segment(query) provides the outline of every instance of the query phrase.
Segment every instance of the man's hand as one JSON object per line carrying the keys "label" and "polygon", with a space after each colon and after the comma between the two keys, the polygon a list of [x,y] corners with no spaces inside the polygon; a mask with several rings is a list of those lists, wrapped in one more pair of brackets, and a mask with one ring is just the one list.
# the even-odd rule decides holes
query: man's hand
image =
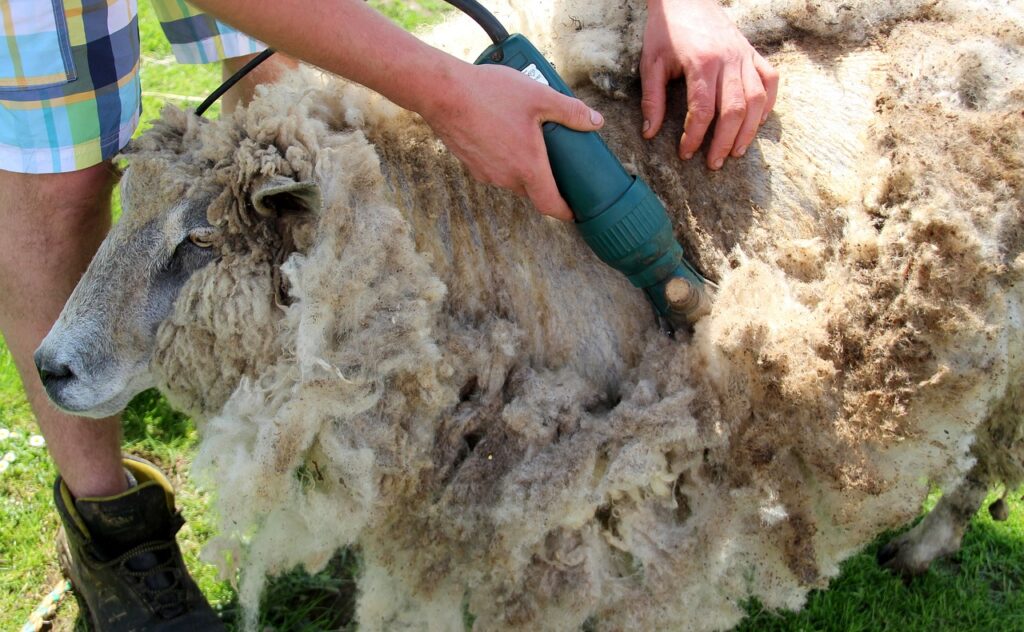
{"label": "man's hand", "polygon": [[714,0],[649,0],[649,11],[640,66],[643,92],[643,138],[652,139],[662,127],[666,106],[666,83],[684,75],[687,88],[687,112],[678,152],[682,159],[689,159],[698,150],[716,113],[718,118],[705,162],[710,169],[719,169],[730,154],[736,158],[743,155],[775,103],[779,78],[778,72],[748,42]]}
{"label": "man's hand", "polygon": [[571,220],[574,216],[557,189],[546,152],[541,126],[544,122],[551,121],[579,131],[594,131],[603,125],[602,116],[578,99],[568,97],[507,67],[492,65],[475,66],[462,63],[449,77],[448,89],[420,111],[425,120],[476,179],[505,188],[527,197],[541,213],[563,220]]}

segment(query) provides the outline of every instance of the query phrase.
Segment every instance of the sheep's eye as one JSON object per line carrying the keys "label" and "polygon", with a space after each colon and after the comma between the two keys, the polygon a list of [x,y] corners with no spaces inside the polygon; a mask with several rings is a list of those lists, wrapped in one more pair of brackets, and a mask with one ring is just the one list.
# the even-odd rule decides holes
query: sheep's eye
{"label": "sheep's eye", "polygon": [[188,235],[189,241],[194,245],[200,248],[209,248],[214,245],[215,229],[208,227],[191,230]]}

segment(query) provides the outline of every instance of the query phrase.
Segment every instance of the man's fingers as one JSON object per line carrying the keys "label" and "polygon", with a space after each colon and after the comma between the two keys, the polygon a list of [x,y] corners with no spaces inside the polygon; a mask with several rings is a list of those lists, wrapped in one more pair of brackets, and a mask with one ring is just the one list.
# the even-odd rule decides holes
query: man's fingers
{"label": "man's fingers", "polygon": [[641,109],[643,117],[642,134],[644,138],[649,139],[654,137],[659,131],[664,119],[666,107],[666,85],[669,79],[667,71],[662,60],[658,58],[650,63],[641,63],[641,74],[642,94]]}
{"label": "man's fingers", "polygon": [[[538,151],[536,161],[532,163],[538,165],[522,184],[522,189],[540,213],[565,221],[570,221],[575,217],[557,189],[547,156],[544,151]],[[580,131],[594,131],[600,128],[604,122],[602,115],[588,106],[581,100],[566,96],[551,89],[544,88],[546,95],[540,113],[541,121],[558,123],[572,129]]]}
{"label": "man's fingers", "polygon": [[722,66],[722,75],[718,85],[718,103],[719,113],[711,145],[707,155],[707,166],[714,170],[721,168],[725,159],[732,150],[738,133],[745,119],[747,106],[742,77],[742,63],[730,63]]}
{"label": "man's fingers", "polygon": [[760,78],[766,93],[766,100],[763,110],[760,123],[764,123],[772,110],[776,101],[778,90],[780,75],[773,65],[763,58],[760,54],[755,51],[753,57],[753,64]]}
{"label": "man's fingers", "polygon": [[559,193],[549,164],[545,156],[541,162],[543,166],[536,169],[527,179],[522,182],[522,188],[526,195],[540,213],[565,221],[570,221],[574,219],[572,211]]}
{"label": "man's fingers", "polygon": [[537,183],[528,183],[524,185],[526,195],[541,214],[550,216],[563,221],[571,221],[575,218],[567,204],[558,192],[552,179],[550,189],[545,185]]}
{"label": "man's fingers", "polygon": [[531,172],[515,174],[508,172],[493,173],[470,171],[472,176],[478,181],[497,186],[529,199],[538,212],[564,221],[574,220],[574,215],[558,191],[547,157],[542,155],[536,163],[528,160],[526,164],[542,164]]}
{"label": "man's fingers", "polygon": [[744,59],[741,72],[746,103],[746,113],[733,145],[731,154],[736,157],[743,156],[756,134],[762,119],[762,115],[766,101],[766,91],[754,65],[752,57]]}
{"label": "man's fingers", "polygon": [[604,123],[603,116],[597,111],[592,109],[581,100],[564,95],[552,89],[545,89],[547,93],[540,111],[540,117],[543,122],[554,122],[579,131],[593,131],[599,129]]}
{"label": "man's fingers", "polygon": [[716,90],[718,79],[719,65],[705,65],[692,68],[686,74],[687,96],[687,111],[684,123],[684,129],[679,148],[679,154],[682,159],[687,160],[692,157],[699,147],[715,115],[716,109]]}

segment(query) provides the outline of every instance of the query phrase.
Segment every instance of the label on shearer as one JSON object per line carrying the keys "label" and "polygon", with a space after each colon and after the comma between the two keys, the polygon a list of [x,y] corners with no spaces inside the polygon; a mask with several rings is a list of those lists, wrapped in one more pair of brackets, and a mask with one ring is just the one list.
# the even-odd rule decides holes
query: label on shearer
{"label": "label on shearer", "polygon": [[531,63],[526,68],[522,69],[521,73],[540,83],[550,87],[550,84],[535,64]]}

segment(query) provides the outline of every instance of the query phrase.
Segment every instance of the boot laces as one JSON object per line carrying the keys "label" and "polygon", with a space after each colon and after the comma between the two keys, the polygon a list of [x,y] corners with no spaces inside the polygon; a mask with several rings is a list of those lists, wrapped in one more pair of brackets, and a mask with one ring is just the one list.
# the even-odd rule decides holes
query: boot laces
{"label": "boot laces", "polygon": [[160,618],[173,619],[188,612],[188,588],[183,579],[184,572],[178,559],[175,542],[147,542],[134,548],[104,565],[120,567],[120,571],[143,601],[149,605]]}

